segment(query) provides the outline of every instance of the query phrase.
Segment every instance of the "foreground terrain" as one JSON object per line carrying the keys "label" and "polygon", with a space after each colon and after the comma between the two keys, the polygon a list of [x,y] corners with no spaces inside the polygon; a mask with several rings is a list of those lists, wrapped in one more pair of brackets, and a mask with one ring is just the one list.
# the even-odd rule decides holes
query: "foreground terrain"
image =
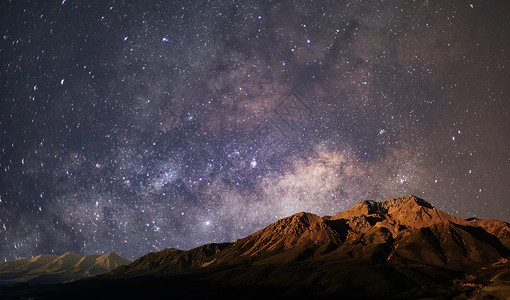
{"label": "foreground terrain", "polygon": [[28,285],[5,288],[0,294],[8,298],[33,297],[42,299],[71,298],[132,298],[191,299],[207,296],[250,299],[263,297],[296,298],[366,298],[505,299],[510,298],[510,227],[508,223],[495,220],[461,219],[433,208],[430,203],[412,196],[379,202],[364,201],[334,216],[321,217],[308,213],[299,213],[280,220],[234,243],[208,244],[186,251],[169,249],[145,255],[128,265],[120,266],[105,274],[89,279],[54,285]]}

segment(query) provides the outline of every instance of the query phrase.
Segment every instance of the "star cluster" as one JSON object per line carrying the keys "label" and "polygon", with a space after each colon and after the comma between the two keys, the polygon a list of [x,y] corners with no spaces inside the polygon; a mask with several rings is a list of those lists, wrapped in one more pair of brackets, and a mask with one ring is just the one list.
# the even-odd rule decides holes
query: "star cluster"
{"label": "star cluster", "polygon": [[129,259],[169,247],[187,249],[209,242],[231,241],[251,233],[280,218],[302,211],[325,215],[335,214],[364,199],[382,199],[413,194],[429,200],[435,207],[461,217],[495,218],[509,221],[510,126],[510,5],[505,1],[451,1],[447,3],[428,1],[107,1],[4,1],[0,6],[1,109],[0,119],[0,259],[71,251],[81,254],[116,252]]}

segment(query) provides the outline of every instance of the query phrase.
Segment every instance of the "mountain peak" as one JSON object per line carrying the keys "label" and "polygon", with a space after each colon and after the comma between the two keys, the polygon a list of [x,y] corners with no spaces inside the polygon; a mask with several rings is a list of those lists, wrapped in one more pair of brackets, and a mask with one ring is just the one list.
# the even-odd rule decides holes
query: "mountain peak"
{"label": "mountain peak", "polygon": [[72,252],[67,252],[62,255],[58,257],[62,258],[81,258],[83,257]]}
{"label": "mountain peak", "polygon": [[354,217],[370,215],[380,213],[386,213],[383,211],[379,202],[372,200],[363,200],[355,205],[351,208],[335,215],[331,219],[335,220],[336,219],[350,219]]}
{"label": "mountain peak", "polygon": [[291,223],[295,223],[297,222],[302,223],[306,223],[307,225],[314,224],[318,222],[322,221],[322,218],[314,214],[305,212],[301,212],[293,215],[287,218]]}
{"label": "mountain peak", "polygon": [[388,209],[392,209],[406,205],[416,205],[427,208],[432,209],[434,208],[429,202],[425,201],[425,200],[413,195],[409,195],[408,197],[394,198],[384,201],[380,203],[383,208]]}
{"label": "mountain peak", "polygon": [[[371,200],[365,200],[357,204],[351,208],[336,215],[330,218],[332,220],[344,219],[353,224],[359,223],[358,217],[365,218],[367,222],[361,227],[366,228],[376,224],[380,227],[385,227],[391,231],[394,236],[404,228],[418,228],[427,227],[435,224],[451,222],[463,225],[466,221],[460,218],[450,215],[435,208],[428,202],[414,195],[410,195],[406,197],[394,198],[379,202]],[[358,222],[351,222],[348,220],[354,220],[355,218]]]}
{"label": "mountain peak", "polygon": [[[312,213],[300,212],[275,222],[245,238],[236,241],[233,246],[232,252],[240,253],[239,256],[250,257],[261,255],[266,255],[269,253],[279,253],[309,243],[319,246],[330,242],[335,243],[340,243],[340,239],[336,232],[325,223],[324,219]],[[220,260],[228,260],[231,258],[221,256]]]}
{"label": "mountain peak", "polygon": [[100,256],[106,258],[110,258],[115,259],[122,258],[121,256],[114,252],[109,252],[111,253],[108,253]]}

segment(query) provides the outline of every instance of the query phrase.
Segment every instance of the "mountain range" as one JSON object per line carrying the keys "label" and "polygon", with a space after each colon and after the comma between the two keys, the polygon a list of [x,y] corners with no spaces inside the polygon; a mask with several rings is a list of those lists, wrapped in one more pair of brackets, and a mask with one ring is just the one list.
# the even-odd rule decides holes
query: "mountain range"
{"label": "mountain range", "polygon": [[320,217],[311,213],[301,212],[278,221],[246,237],[231,243],[208,244],[186,251],[171,248],[147,254],[129,264],[123,265],[97,277],[26,292],[22,295],[51,299],[58,295],[66,298],[79,295],[88,298],[99,298],[107,292],[113,292],[117,297],[138,298],[161,298],[192,299],[208,296],[228,298],[258,299],[262,297],[277,298],[326,298],[339,297],[349,299],[411,298],[456,299],[510,299],[510,225],[503,221],[494,220],[462,219],[440,211],[423,199],[411,196],[378,202],[365,200],[345,211],[333,216]]}
{"label": "mountain range", "polygon": [[46,284],[66,281],[94,276],[105,273],[123,265],[129,264],[131,262],[114,253],[110,253],[103,255],[96,254],[87,256],[80,256],[73,253],[69,252],[60,256],[54,255],[41,255],[31,258],[22,258],[10,261],[0,263],[0,286],[10,285],[28,282],[32,284]]}

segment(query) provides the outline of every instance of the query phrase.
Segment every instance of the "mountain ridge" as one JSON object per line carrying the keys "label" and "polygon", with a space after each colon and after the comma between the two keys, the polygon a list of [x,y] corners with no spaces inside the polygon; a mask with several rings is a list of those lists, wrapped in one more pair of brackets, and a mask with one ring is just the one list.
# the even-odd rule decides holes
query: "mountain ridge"
{"label": "mountain ridge", "polygon": [[[279,261],[278,259],[267,259],[278,254],[282,260],[281,253],[311,246],[318,249],[322,247],[337,248],[362,241],[378,244],[392,244],[399,245],[398,240],[409,240],[407,236],[415,234],[422,236],[430,245],[437,244],[438,237],[451,242],[446,249],[440,249],[437,255],[442,257],[441,261],[446,260],[444,251],[460,251],[454,247],[467,247],[458,239],[467,238],[473,234],[473,228],[482,228],[486,233],[478,231],[478,237],[473,238],[473,252],[483,245],[488,254],[476,258],[465,250],[460,254],[471,257],[471,261],[496,261],[496,256],[504,256],[510,254],[510,227],[508,223],[496,220],[482,220],[476,219],[469,221],[450,215],[435,208],[428,202],[413,195],[406,197],[389,199],[381,202],[365,200],[345,211],[333,216],[320,217],[312,213],[300,212],[275,222],[246,237],[231,243],[225,243],[212,254],[203,255],[199,264],[186,264],[194,267],[207,266],[245,260],[258,262]],[[158,263],[174,263],[181,266],[175,270],[182,270],[185,264],[179,259],[185,253],[200,253],[206,244],[187,251],[172,249],[163,250],[166,258]],[[402,252],[403,247],[393,246],[397,256],[406,256],[406,251]],[[134,265],[139,259],[151,261],[148,255],[157,256],[156,254],[150,253],[134,261]],[[303,259],[312,256],[301,253],[299,257]],[[449,267],[460,269],[460,265],[454,264]],[[437,262],[438,267],[445,264]],[[496,242],[494,237],[501,241]]]}
{"label": "mountain ridge", "polygon": [[170,248],[146,254],[132,262],[95,277],[49,288],[47,292],[26,293],[26,295],[52,299],[56,290],[64,298],[80,293],[84,298],[98,297],[98,290],[108,294],[114,286],[116,294],[129,298],[160,297],[170,290],[179,298],[190,299],[213,295],[229,298],[257,299],[261,297],[302,298],[329,298],[333,296],[366,299],[395,298],[419,298],[464,299],[489,297],[505,299],[510,296],[510,223],[496,220],[462,219],[439,210],[423,199],[411,196],[379,201],[364,200],[337,215],[320,217],[312,213],[300,212],[277,221],[245,237],[232,242],[206,244],[186,251]]}
{"label": "mountain ridge", "polygon": [[130,263],[130,261],[123,258],[115,253],[108,253],[103,255],[95,254],[87,256],[81,256],[71,252],[67,252],[60,256],[43,254],[30,258],[19,258],[15,260],[0,263],[0,285],[10,285],[25,282],[44,284],[65,281],[94,276],[108,272],[122,265]]}
{"label": "mountain ridge", "polygon": [[[238,284],[242,278],[259,278],[254,269],[259,268],[269,268],[279,284],[288,280],[277,273],[280,269],[300,265],[327,265],[331,263],[350,266],[367,265],[370,271],[365,271],[376,277],[375,266],[389,266],[399,273],[421,268],[453,280],[462,274],[487,268],[510,256],[510,225],[504,221],[471,219],[467,220],[442,212],[423,199],[411,195],[407,197],[395,198],[379,202],[368,200],[362,201],[345,211],[332,216],[320,217],[312,213],[300,212],[277,221],[244,238],[239,239],[232,243],[203,245],[187,251],[169,249],[145,255],[129,265],[123,266],[99,277],[104,278],[140,278],[147,275],[169,276],[173,274],[204,273],[222,270],[209,277],[227,281],[231,284]],[[407,282],[417,290],[422,279],[435,286],[437,279],[428,275],[413,275],[421,280]],[[238,280],[219,274],[233,272],[238,269]],[[330,272],[323,270],[316,270],[319,277]],[[459,284],[457,292],[467,287]],[[468,293],[476,293],[475,288]]]}

